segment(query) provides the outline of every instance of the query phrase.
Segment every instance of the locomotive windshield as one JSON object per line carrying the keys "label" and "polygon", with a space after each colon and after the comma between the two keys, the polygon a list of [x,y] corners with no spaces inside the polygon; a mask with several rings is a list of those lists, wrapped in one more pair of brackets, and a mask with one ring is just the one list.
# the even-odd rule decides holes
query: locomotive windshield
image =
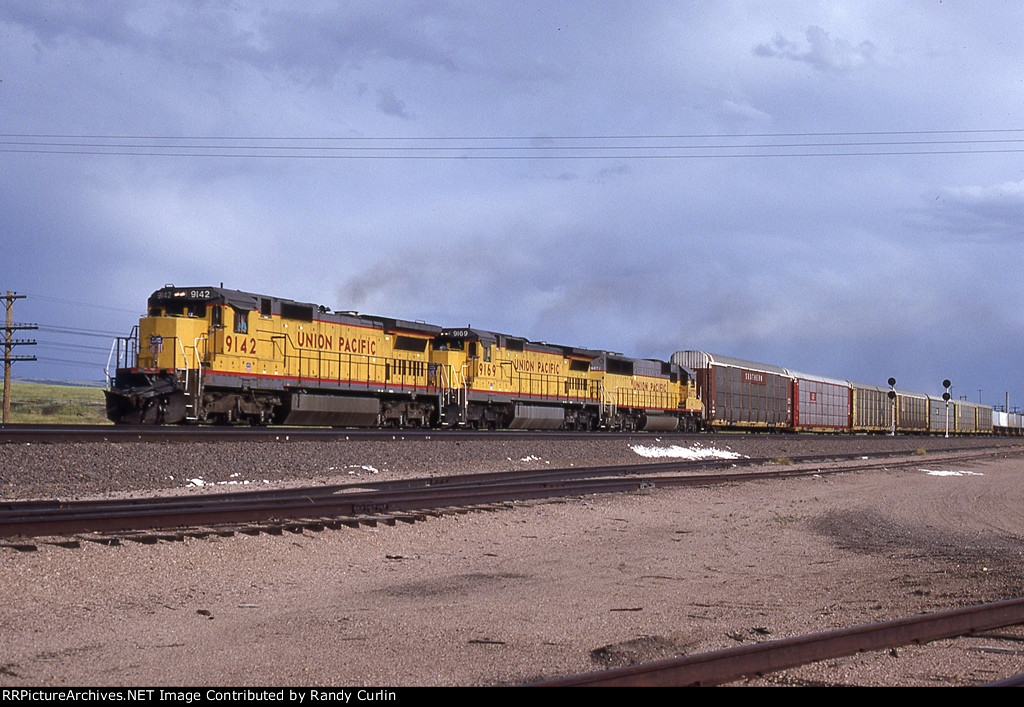
{"label": "locomotive windshield", "polygon": [[207,315],[207,305],[216,299],[220,299],[218,291],[208,288],[189,289],[181,288],[165,288],[154,293],[150,298],[148,303],[150,316],[183,316],[203,318]]}

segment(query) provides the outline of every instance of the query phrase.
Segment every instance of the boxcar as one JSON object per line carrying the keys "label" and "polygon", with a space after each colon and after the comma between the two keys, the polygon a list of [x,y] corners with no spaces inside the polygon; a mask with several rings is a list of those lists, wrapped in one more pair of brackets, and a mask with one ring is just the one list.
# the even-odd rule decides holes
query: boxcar
{"label": "boxcar", "polygon": [[832,379],[788,370],[793,382],[793,427],[798,430],[819,431],[849,431],[851,427],[851,384],[847,381]]}
{"label": "boxcar", "polygon": [[792,378],[784,368],[727,357],[701,351],[685,350],[672,354],[672,363],[693,370],[696,377],[698,396],[703,402],[706,426],[713,428],[761,429],[778,430],[792,429],[793,415]]}
{"label": "boxcar", "polygon": [[947,429],[949,433],[955,433],[955,426],[956,422],[954,404],[951,400],[948,402],[937,396],[929,396],[929,433],[946,435]]}
{"label": "boxcar", "polygon": [[993,430],[993,412],[991,407],[966,401],[956,401],[955,407],[956,434],[991,434]]}
{"label": "boxcar", "polygon": [[993,411],[993,433],[1006,436],[1018,436],[1022,434],[1022,417],[1020,413],[1010,413],[997,411]]}
{"label": "boxcar", "polygon": [[994,430],[993,419],[993,410],[991,407],[979,404],[976,409],[977,419],[977,432],[980,434],[992,434]]}
{"label": "boxcar", "polygon": [[928,397],[924,394],[901,391],[896,392],[896,428],[898,432],[907,433],[923,433],[928,431],[929,419],[929,408]]}
{"label": "boxcar", "polygon": [[893,430],[893,402],[888,398],[889,388],[875,385],[858,383],[850,383],[852,398],[852,422],[851,429],[856,432],[875,433],[887,433]]}

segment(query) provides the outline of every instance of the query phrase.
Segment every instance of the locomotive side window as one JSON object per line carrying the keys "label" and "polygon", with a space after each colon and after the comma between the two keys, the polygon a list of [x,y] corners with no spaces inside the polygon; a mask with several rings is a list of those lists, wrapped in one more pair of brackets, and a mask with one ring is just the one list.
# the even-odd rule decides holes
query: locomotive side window
{"label": "locomotive side window", "polygon": [[633,362],[624,360],[614,359],[608,359],[607,368],[607,372],[613,374],[629,376],[634,374]]}
{"label": "locomotive side window", "polygon": [[312,306],[286,303],[281,303],[281,317],[285,319],[291,319],[309,322],[313,322],[313,310]]}
{"label": "locomotive side window", "polygon": [[213,306],[211,313],[211,325],[214,327],[223,327],[222,314],[222,308],[219,306]]}
{"label": "locomotive side window", "polygon": [[394,347],[397,350],[416,352],[426,352],[427,340],[401,335],[396,335]]}
{"label": "locomotive side window", "polygon": [[261,298],[260,311],[260,316],[266,318],[270,318],[272,315],[272,301],[268,298]]}
{"label": "locomotive side window", "polygon": [[233,307],[234,313],[234,332],[244,334],[248,333],[247,318],[248,312],[237,308]]}

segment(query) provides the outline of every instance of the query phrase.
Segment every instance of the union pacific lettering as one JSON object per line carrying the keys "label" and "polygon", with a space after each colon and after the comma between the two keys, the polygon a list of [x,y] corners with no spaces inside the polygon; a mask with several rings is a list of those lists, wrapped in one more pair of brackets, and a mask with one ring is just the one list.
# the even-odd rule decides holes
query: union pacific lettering
{"label": "union pacific lettering", "polygon": [[519,373],[535,373],[551,375],[556,375],[561,374],[561,365],[559,362],[545,361],[537,361],[529,359],[512,359],[512,365],[514,370]]}
{"label": "union pacific lettering", "polygon": [[654,381],[636,380],[634,383],[634,389],[647,392],[668,393],[668,383],[665,381]]}
{"label": "union pacific lettering", "polygon": [[318,333],[298,331],[296,337],[296,345],[300,348],[307,348],[346,353],[363,354],[373,356],[377,355],[377,340],[361,337],[346,338]]}

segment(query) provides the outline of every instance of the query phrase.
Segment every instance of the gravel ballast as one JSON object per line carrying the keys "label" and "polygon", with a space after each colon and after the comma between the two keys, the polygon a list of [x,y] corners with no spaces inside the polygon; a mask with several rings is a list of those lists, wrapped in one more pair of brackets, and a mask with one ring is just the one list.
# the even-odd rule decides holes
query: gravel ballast
{"label": "gravel ballast", "polygon": [[[0,685],[500,685],[521,683],[1021,596],[1024,591],[1024,462],[1013,454],[956,465],[928,464],[955,440],[722,436],[700,444],[778,460],[827,448],[877,453],[887,446],[918,450],[920,463],[910,468],[677,490],[664,489],[518,505],[508,510],[445,516],[414,524],[274,536],[213,538],[155,545],[41,547],[34,553],[2,548]],[[338,483],[363,474],[381,477],[642,461],[626,440],[495,441],[427,445],[380,442],[239,445],[229,444],[23,445],[0,447],[0,492],[5,498],[78,497],[131,492],[207,493],[220,482]],[[869,654],[769,676],[768,684],[964,685],[988,682],[1021,670],[1021,627],[1015,643],[993,635]]]}

